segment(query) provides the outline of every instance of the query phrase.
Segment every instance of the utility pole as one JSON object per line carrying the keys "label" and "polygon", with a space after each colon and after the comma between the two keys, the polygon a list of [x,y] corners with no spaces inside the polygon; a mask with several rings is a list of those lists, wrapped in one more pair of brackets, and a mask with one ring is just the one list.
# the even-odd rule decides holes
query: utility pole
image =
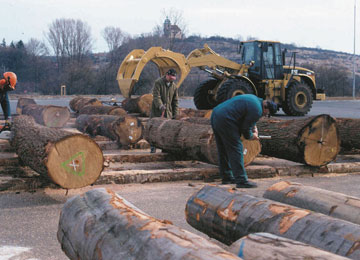
{"label": "utility pole", "polygon": [[355,47],[356,31],[356,0],[354,0],[354,45],[353,62],[353,94],[352,92],[353,96],[353,99],[356,99],[355,94],[355,80],[356,82],[355,76],[356,78],[355,71],[356,67],[355,58],[356,58],[355,51]]}

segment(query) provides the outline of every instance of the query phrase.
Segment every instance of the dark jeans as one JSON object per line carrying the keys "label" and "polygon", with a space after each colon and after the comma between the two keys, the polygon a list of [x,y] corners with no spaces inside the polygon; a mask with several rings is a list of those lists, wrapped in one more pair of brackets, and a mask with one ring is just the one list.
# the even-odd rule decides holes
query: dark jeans
{"label": "dark jeans", "polygon": [[225,126],[223,120],[217,120],[216,116],[211,117],[211,122],[216,141],[219,161],[219,168],[221,177],[225,180],[229,180],[230,178],[234,178],[236,183],[242,183],[247,181],[247,176],[246,171],[244,166],[243,147],[240,137],[239,129],[236,125],[226,124]]}
{"label": "dark jeans", "polygon": [[8,94],[7,92],[3,92],[1,93],[0,94],[0,101],[3,112],[6,121],[9,117],[11,117],[10,103],[9,101]]}

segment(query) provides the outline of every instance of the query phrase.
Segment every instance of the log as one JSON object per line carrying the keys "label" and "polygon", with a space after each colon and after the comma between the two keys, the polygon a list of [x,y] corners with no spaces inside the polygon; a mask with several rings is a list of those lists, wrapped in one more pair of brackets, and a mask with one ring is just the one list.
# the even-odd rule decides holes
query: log
{"label": "log", "polygon": [[44,106],[44,105],[31,104],[26,106],[22,108],[22,114],[31,116],[35,119],[36,123],[49,127],[64,127],[65,125],[69,120],[71,115],[69,110],[67,107],[48,105]]}
{"label": "log", "polygon": [[90,136],[94,137],[97,135],[106,136],[112,140],[117,141],[120,146],[126,146],[134,144],[143,138],[142,137],[143,127],[141,123],[136,117],[128,115],[122,116],[100,115],[87,115],[83,114],[76,118],[75,126],[78,130],[84,133],[88,133]]}
{"label": "log", "polygon": [[349,258],[343,257],[294,240],[289,239],[267,233],[253,233],[255,234],[250,234],[236,241],[230,246],[229,251],[245,259],[268,260],[302,260],[306,259],[329,260],[329,259],[336,260],[344,260]]}
{"label": "log", "polygon": [[88,105],[80,109],[79,114],[98,115],[105,115],[122,116],[127,115],[127,113],[123,108],[116,106],[100,106]]}
{"label": "log", "polygon": [[129,113],[140,113],[141,116],[144,116],[149,117],[150,115],[153,98],[153,94],[145,94],[135,98],[128,98],[123,100],[122,103],[122,107]]}
{"label": "log", "polygon": [[170,221],[156,219],[143,212],[109,189],[99,188],[88,191],[84,194],[73,197],[65,203],[61,212],[58,228],[57,237],[65,254],[71,259],[139,259],[143,260],[188,259],[241,259],[204,238],[172,225]]}
{"label": "log", "polygon": [[350,151],[354,149],[360,149],[360,119],[346,118],[336,118],[337,126],[339,133],[341,141],[341,147],[342,151]]}
{"label": "log", "polygon": [[301,184],[287,181],[283,181],[275,184],[268,188],[264,194],[264,197],[272,200],[310,210],[358,224],[360,224],[360,198],[350,196],[343,194],[309,186],[305,186]]}
{"label": "log", "polygon": [[266,232],[302,242],[324,250],[354,259],[360,259],[360,249],[359,245],[360,231],[360,226],[350,222],[334,218],[307,210],[298,208],[261,198],[257,198],[243,193],[238,193],[232,189],[226,189],[209,185],[204,187],[188,199],[185,211],[186,215],[186,219],[189,224],[200,231],[226,244],[230,244],[242,237],[251,233],[262,232]]}
{"label": "log", "polygon": [[212,110],[199,110],[188,108],[179,108],[179,113],[176,117],[176,119],[180,119],[188,117],[201,117],[210,119],[212,112]]}
{"label": "log", "polygon": [[[158,148],[165,150],[170,153],[174,153],[181,154],[192,159],[208,162],[214,164],[218,164],[218,159],[216,143],[214,135],[211,126],[207,124],[202,124],[190,123],[185,120],[173,120],[162,118],[151,118],[147,123],[145,128],[144,135],[145,139],[152,145]],[[244,162],[245,166],[251,163],[260,152],[261,148],[259,140],[247,140],[243,139],[244,155]]]}
{"label": "log", "polygon": [[22,114],[22,109],[26,106],[32,104],[36,104],[35,100],[30,98],[19,98],[17,104],[16,111],[18,115]]}
{"label": "log", "polygon": [[103,105],[101,101],[96,98],[84,97],[82,97],[78,96],[69,101],[69,105],[72,111],[76,112],[77,113],[84,107],[88,105],[98,106],[102,106]]}
{"label": "log", "polygon": [[267,119],[262,119],[257,122],[257,126],[259,130],[260,135],[266,135],[271,136],[271,139],[260,139],[262,147],[261,154],[306,164],[312,166],[323,166],[329,163],[335,159],[340,150],[340,137],[336,125],[335,119],[328,115],[323,114],[314,117],[289,120]]}
{"label": "log", "polygon": [[13,137],[11,143],[22,162],[40,174],[41,176],[50,180],[64,188],[78,188],[88,186],[96,181],[103,169],[103,164],[104,160],[102,152],[98,145],[90,138],[82,134],[72,134],[66,131],[59,129],[50,128],[36,124],[33,117],[22,115],[15,118],[12,128]]}

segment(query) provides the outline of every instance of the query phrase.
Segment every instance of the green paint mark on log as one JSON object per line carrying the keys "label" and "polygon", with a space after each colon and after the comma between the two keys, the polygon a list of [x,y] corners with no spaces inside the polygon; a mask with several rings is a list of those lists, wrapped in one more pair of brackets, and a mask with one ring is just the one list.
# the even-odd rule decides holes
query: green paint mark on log
{"label": "green paint mark on log", "polygon": [[69,173],[79,176],[81,176],[85,174],[85,160],[84,153],[82,152],[78,152],[78,153],[74,155],[69,159],[61,163],[61,166]]}

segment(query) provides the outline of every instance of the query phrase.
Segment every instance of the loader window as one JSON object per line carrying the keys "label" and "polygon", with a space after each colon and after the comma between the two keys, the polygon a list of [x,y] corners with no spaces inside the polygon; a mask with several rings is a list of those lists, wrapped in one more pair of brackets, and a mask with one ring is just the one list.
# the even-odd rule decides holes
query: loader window
{"label": "loader window", "polygon": [[274,77],[274,56],[273,45],[271,44],[269,44],[269,46],[266,52],[264,50],[263,54],[263,58],[265,69],[265,78],[269,79],[273,79]]}
{"label": "loader window", "polygon": [[250,75],[251,74],[255,76],[257,75],[259,78],[260,74],[260,69],[261,65],[260,56],[260,49],[257,42],[246,42],[243,44],[242,51],[242,59],[243,63],[248,64],[252,61],[254,61],[255,62],[253,66],[249,68]]}

